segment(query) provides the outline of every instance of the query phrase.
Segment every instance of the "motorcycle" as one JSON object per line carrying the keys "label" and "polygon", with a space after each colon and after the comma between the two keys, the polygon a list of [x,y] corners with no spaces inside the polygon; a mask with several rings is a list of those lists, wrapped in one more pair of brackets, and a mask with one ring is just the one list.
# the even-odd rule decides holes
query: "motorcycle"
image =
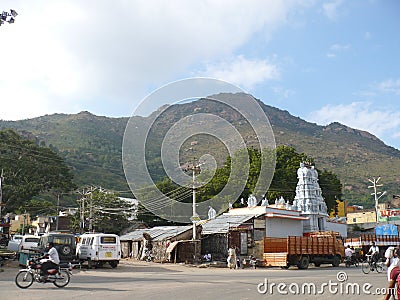
{"label": "motorcycle", "polygon": [[27,260],[27,265],[26,269],[21,269],[17,274],[15,280],[16,285],[20,288],[25,289],[31,286],[35,280],[37,283],[52,283],[56,286],[60,288],[65,287],[70,281],[70,276],[72,276],[72,266],[69,262],[68,266],[64,265],[63,266],[59,265],[58,268],[48,270],[46,276],[41,275],[41,263],[34,259],[32,260]]}
{"label": "motorcycle", "polygon": [[152,253],[152,251],[147,249],[146,251],[145,249],[145,256],[144,260],[147,262],[151,262],[154,261],[154,257]]}
{"label": "motorcycle", "polygon": [[257,267],[257,259],[254,255],[250,255],[249,258],[249,263],[255,270]]}
{"label": "motorcycle", "polygon": [[357,267],[359,266],[359,263],[357,258],[354,254],[351,256],[346,256],[345,259],[345,266],[348,267],[352,266],[353,265]]}

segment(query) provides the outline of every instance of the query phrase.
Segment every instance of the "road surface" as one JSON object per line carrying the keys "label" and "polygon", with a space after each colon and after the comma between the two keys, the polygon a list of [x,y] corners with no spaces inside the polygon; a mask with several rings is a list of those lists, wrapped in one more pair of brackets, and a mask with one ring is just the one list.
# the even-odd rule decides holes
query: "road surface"
{"label": "road surface", "polygon": [[360,267],[346,268],[342,265],[336,268],[327,265],[320,268],[311,267],[307,270],[271,268],[248,269],[230,270],[226,268],[202,268],[190,266],[139,262],[125,259],[115,270],[107,266],[101,269],[75,269],[70,283],[67,287],[60,289],[49,283],[45,284],[35,283],[29,288],[25,290],[17,288],[13,280],[19,268],[13,263],[6,265],[0,275],[0,299],[99,299],[103,300],[126,299],[166,299],[170,300],[191,299],[235,300],[240,299],[294,299],[339,299],[383,299],[382,288],[387,288],[387,275],[374,272],[367,275],[363,274]]}

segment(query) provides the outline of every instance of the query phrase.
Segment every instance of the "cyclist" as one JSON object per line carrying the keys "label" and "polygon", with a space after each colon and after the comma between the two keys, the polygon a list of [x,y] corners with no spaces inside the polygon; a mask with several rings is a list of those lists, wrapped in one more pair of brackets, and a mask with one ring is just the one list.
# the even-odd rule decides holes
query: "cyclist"
{"label": "cyclist", "polygon": [[367,254],[370,254],[371,256],[371,266],[374,266],[376,269],[376,264],[379,258],[379,248],[374,241],[373,243],[372,241],[372,245],[369,250]]}

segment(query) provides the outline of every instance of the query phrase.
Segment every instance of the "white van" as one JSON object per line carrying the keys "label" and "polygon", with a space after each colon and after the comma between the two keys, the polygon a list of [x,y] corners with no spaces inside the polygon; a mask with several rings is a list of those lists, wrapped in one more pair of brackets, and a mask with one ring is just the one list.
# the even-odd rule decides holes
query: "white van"
{"label": "white van", "polygon": [[101,266],[105,263],[109,263],[112,268],[116,268],[121,258],[121,250],[120,239],[118,235],[114,234],[94,233],[96,234],[84,234],[80,236],[78,244],[77,243],[76,254],[77,258],[82,262],[87,261],[90,268],[94,267]]}

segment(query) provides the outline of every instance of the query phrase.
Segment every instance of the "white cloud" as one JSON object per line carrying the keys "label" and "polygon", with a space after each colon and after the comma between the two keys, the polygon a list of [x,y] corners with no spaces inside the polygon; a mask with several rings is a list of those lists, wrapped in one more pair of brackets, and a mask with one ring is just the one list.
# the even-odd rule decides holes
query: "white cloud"
{"label": "white cloud", "polygon": [[205,71],[199,73],[201,74],[199,75],[212,77],[225,80],[243,87],[250,90],[257,84],[261,83],[267,80],[274,80],[279,79],[280,73],[278,68],[275,64],[271,64],[266,60],[251,60],[247,59],[242,56],[239,56],[232,59],[223,61],[216,64],[208,64]]}
{"label": "white cloud", "polygon": [[335,58],[337,57],[339,53],[344,52],[350,49],[350,45],[336,44],[334,44],[330,46],[329,51],[327,54],[327,57],[330,58]]}
{"label": "white cloud", "polygon": [[[1,27],[2,40],[8,43],[1,46],[2,70],[0,77],[2,96],[15,99],[16,107],[10,103],[0,111],[0,119],[35,117],[38,112],[70,112],[85,109],[89,106],[113,104],[111,110],[120,107],[119,115],[128,115],[137,103],[152,88],[176,79],[190,67],[204,61],[213,62],[232,56],[234,51],[249,41],[254,34],[261,32],[266,42],[275,30],[287,22],[287,15],[302,5],[302,1],[268,1],[256,0],[244,2],[239,0],[213,1],[118,1],[96,0],[24,1],[13,1],[13,8],[19,13],[14,24]],[[267,62],[254,61],[253,66],[257,68],[250,76],[261,75],[263,79],[273,76],[274,70]],[[233,81],[236,68],[246,70],[251,61],[242,59],[240,63],[220,75],[231,74]],[[254,77],[245,82],[248,86],[258,82]],[[118,112],[102,111],[110,116]]]}
{"label": "white cloud", "polygon": [[380,83],[378,86],[381,91],[395,94],[396,95],[400,95],[400,78],[396,79],[389,79]]}
{"label": "white cloud", "polygon": [[347,51],[350,47],[350,45],[334,44],[332,46],[331,44],[330,50],[333,51],[338,52]]}
{"label": "white cloud", "polygon": [[364,38],[367,39],[367,40],[372,38],[372,34],[371,33],[367,31],[367,32],[364,33]]}
{"label": "white cloud", "polygon": [[330,19],[332,20],[336,20],[338,16],[338,10],[340,6],[343,2],[343,0],[336,0],[329,2],[325,3],[322,5],[324,14]]}
{"label": "white cloud", "polygon": [[393,137],[400,132],[400,112],[395,110],[386,110],[372,109],[371,103],[365,102],[354,102],[347,105],[343,104],[337,105],[327,105],[316,111],[309,114],[308,119],[311,121],[321,125],[326,125],[334,122],[338,122],[347,126],[369,132],[377,136],[382,139],[385,137]]}

